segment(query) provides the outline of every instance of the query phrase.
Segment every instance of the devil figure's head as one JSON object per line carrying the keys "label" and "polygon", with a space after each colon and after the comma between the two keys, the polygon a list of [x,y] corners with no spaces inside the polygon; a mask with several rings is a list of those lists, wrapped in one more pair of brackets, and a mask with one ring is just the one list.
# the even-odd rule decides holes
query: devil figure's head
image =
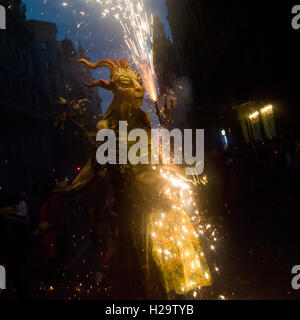
{"label": "devil figure's head", "polygon": [[[110,71],[111,82],[103,79],[89,83],[84,84],[89,88],[96,87],[100,87],[104,88],[113,92],[115,96],[112,104],[109,109],[116,108],[117,104],[120,109],[124,108],[124,103],[129,109],[134,108],[141,108],[143,102],[144,94],[144,89],[141,76],[136,72],[131,69],[130,66],[126,60],[126,58],[123,58],[119,61],[108,59],[102,60],[96,63],[92,63],[84,59],[80,59],[79,62],[83,63],[92,69],[103,67],[107,67]],[[104,116],[107,117],[108,113]],[[109,112],[113,110],[108,110]],[[122,110],[120,110],[122,114]]]}

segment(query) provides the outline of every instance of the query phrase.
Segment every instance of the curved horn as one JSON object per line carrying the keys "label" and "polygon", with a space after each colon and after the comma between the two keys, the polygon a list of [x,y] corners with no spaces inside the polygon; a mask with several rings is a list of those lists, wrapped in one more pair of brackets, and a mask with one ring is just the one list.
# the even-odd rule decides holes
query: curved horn
{"label": "curved horn", "polygon": [[117,70],[120,66],[119,62],[114,60],[109,59],[105,59],[95,63],[91,63],[91,62],[85,59],[81,59],[77,61],[80,63],[83,63],[87,65],[88,67],[92,69],[96,69],[100,67],[106,67],[111,71],[111,75],[113,75]]}
{"label": "curved horn", "polygon": [[121,67],[126,69],[130,68],[130,66],[125,57],[124,57],[120,59],[119,63]]}

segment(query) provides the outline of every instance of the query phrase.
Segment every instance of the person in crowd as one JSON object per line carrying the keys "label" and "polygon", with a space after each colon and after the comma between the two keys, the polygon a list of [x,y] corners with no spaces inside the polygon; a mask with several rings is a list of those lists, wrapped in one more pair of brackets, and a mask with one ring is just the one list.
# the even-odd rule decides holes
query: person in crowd
{"label": "person in crowd", "polygon": [[68,181],[65,180],[58,183],[54,181],[50,194],[46,198],[40,210],[40,222],[36,234],[40,236],[40,248],[41,254],[44,264],[42,287],[46,290],[52,287],[55,279],[57,268],[62,265],[66,256],[65,219],[65,200],[62,194],[68,185]]}
{"label": "person in crowd", "polygon": [[26,194],[25,192],[21,192],[20,195],[20,200],[17,204],[16,208],[17,212],[18,215],[23,218],[24,222],[28,222],[28,207],[26,199]]}
{"label": "person in crowd", "polygon": [[15,209],[17,196],[16,198],[13,193],[1,192],[0,199],[0,264],[6,266],[7,282],[7,290],[6,294],[9,294],[15,287],[18,299],[31,299],[31,288],[28,261],[28,257],[31,246],[30,239],[26,228],[21,218]]}
{"label": "person in crowd", "polygon": [[100,263],[100,270],[96,274],[96,279],[95,277],[96,282],[101,283],[108,271],[111,266],[112,261],[116,251],[117,244],[117,240],[119,232],[116,221],[119,218],[113,209],[114,205],[114,197],[110,196],[106,201],[104,210],[105,214],[104,215],[104,222],[98,224],[98,232],[97,230],[98,235],[102,236],[104,240],[103,242],[104,246],[104,253],[102,259]]}

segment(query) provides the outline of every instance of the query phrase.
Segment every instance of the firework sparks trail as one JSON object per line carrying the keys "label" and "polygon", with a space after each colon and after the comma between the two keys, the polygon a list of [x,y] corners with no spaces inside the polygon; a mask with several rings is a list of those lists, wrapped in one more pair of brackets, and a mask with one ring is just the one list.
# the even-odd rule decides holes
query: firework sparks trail
{"label": "firework sparks trail", "polygon": [[[208,250],[214,251],[218,241],[217,236],[218,231],[212,225],[207,222],[204,212],[201,212],[196,203],[194,197],[194,193],[190,182],[180,175],[167,169],[161,168],[160,171],[160,175],[166,182],[165,193],[171,202],[174,203],[173,209],[179,213],[183,218],[181,226],[183,230],[176,230],[176,232],[181,238],[179,246],[184,246],[184,239],[191,233],[202,242],[201,243],[205,245],[205,249]],[[189,257],[189,263],[195,271],[195,263],[200,269],[199,259],[187,250],[186,253]],[[181,290],[187,293],[186,289],[189,287],[191,288],[195,285],[192,283],[188,283]],[[198,296],[200,288],[193,290],[194,299]],[[195,228],[190,228],[187,222],[190,218]],[[220,269],[213,263],[214,267],[214,272],[219,273]],[[205,177],[202,182],[203,186],[207,184],[207,178]],[[161,227],[168,228],[168,225],[164,226],[161,223]],[[204,252],[200,252],[200,256],[204,256]],[[205,273],[205,277],[209,278],[208,273]],[[165,235],[169,233],[164,230]],[[156,171],[156,166],[152,168]],[[162,248],[158,248],[163,252]],[[168,255],[168,251],[164,253]]]}
{"label": "firework sparks trail", "polygon": [[[158,102],[158,95],[156,87],[156,78],[154,65],[152,48],[153,44],[153,16],[149,17],[144,8],[144,0],[97,0],[104,9],[102,15],[103,18],[109,15],[118,20],[122,28],[125,43],[132,61],[136,66],[143,79],[144,85],[147,93],[153,102]],[[184,239],[189,236],[195,236],[199,241],[205,245],[205,250],[215,251],[217,244],[217,229],[207,222],[204,212],[200,212],[194,199],[194,193],[191,187],[192,182],[181,176],[175,174],[169,170],[160,169],[160,176],[166,183],[165,193],[169,199],[173,204],[173,212],[178,212],[183,219],[180,222],[181,231],[177,230],[176,233],[181,236],[179,246],[185,246]],[[200,256],[198,257],[191,251],[186,250],[185,254],[190,255],[187,261],[193,271],[197,270],[197,267],[202,268],[199,258],[204,256],[203,251],[199,252]],[[168,234],[168,225],[163,223],[163,221],[156,221],[152,235],[154,237],[158,236],[158,233],[163,237]],[[185,293],[192,289],[194,298],[198,297],[200,288],[196,288],[194,283],[187,283],[180,289]],[[176,260],[176,255],[172,255],[170,251],[160,247],[156,250],[167,259],[174,259],[174,264]],[[220,269],[213,262],[214,272],[219,273]],[[202,177],[201,181],[203,185],[207,184],[206,177]],[[205,272],[205,277],[208,281],[211,274]],[[158,217],[164,218],[165,213],[158,213]],[[191,220],[194,227],[189,226],[188,220]],[[156,171],[156,166],[152,168]]]}
{"label": "firework sparks trail", "polygon": [[96,0],[104,9],[102,15],[102,19],[108,15],[112,16],[120,22],[124,36],[124,40],[129,52],[129,54],[133,62],[136,66],[143,79],[144,85],[147,93],[153,101],[157,101],[158,95],[156,85],[156,78],[154,65],[152,48],[153,42],[153,16],[148,14],[145,9],[144,0]]}

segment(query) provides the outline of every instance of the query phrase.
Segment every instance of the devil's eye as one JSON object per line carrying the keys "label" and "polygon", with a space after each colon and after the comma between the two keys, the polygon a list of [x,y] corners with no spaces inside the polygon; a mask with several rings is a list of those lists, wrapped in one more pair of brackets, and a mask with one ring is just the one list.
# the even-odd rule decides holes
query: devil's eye
{"label": "devil's eye", "polygon": [[131,85],[131,81],[122,81],[120,84],[121,87],[129,87]]}

